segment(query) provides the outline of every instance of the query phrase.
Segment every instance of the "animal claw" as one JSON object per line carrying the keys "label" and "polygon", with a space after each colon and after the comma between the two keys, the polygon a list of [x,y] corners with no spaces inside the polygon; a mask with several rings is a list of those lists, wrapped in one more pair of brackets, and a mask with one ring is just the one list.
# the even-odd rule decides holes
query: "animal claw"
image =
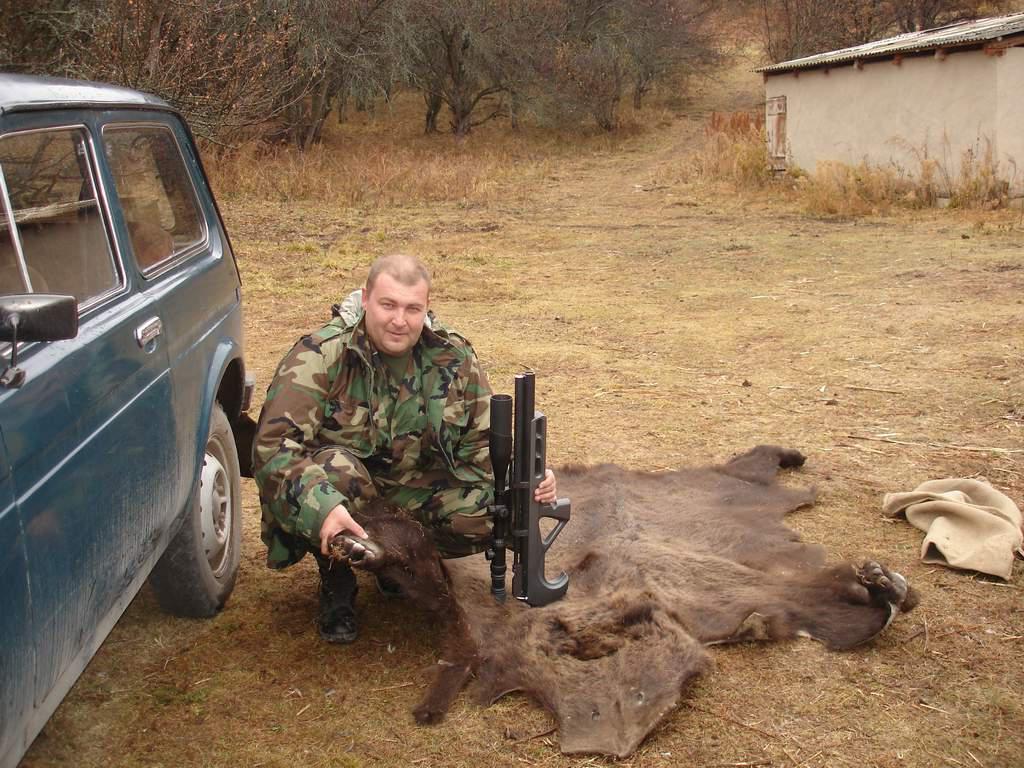
{"label": "animal claw", "polygon": [[898,611],[902,605],[908,594],[908,586],[904,577],[899,573],[892,571],[873,561],[866,561],[857,570],[858,581],[872,594],[880,595]]}
{"label": "animal claw", "polygon": [[378,544],[368,539],[357,539],[343,533],[336,536],[330,544],[330,552],[332,558],[356,567],[367,567],[375,565],[383,557],[383,551]]}

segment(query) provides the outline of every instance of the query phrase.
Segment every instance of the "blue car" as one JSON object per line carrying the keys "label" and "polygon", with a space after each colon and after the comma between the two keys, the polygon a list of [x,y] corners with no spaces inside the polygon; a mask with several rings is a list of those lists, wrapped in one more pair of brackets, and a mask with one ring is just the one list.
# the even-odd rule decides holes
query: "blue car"
{"label": "blue car", "polygon": [[240,454],[248,464],[251,422],[245,414],[252,389],[243,360],[240,278],[229,241],[186,122],[169,104],[140,92],[94,83],[0,74],[0,625],[0,768],[14,767],[147,578],[165,610],[182,616],[210,617],[223,606],[234,586],[240,557]]}

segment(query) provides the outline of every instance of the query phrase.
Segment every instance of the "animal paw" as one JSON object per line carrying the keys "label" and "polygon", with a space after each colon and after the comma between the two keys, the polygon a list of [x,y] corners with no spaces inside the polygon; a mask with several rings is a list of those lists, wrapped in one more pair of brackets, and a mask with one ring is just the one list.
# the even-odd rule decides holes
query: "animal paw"
{"label": "animal paw", "polygon": [[331,557],[355,567],[370,568],[379,564],[383,559],[383,549],[376,543],[369,539],[359,539],[343,533],[338,535],[331,541],[330,549]]}
{"label": "animal paw", "polygon": [[413,710],[413,715],[417,724],[422,725],[434,725],[442,722],[446,714],[447,709],[439,709],[433,705],[430,701],[425,701],[417,705]]}
{"label": "animal paw", "polygon": [[909,610],[915,606],[917,602],[916,595],[911,589],[903,576],[874,561],[864,561],[856,570],[857,581],[866,594],[870,601],[887,603],[897,612],[903,610]]}
{"label": "animal paw", "polygon": [[779,466],[782,468],[795,468],[802,467],[806,461],[806,457],[800,452],[795,449],[779,449]]}

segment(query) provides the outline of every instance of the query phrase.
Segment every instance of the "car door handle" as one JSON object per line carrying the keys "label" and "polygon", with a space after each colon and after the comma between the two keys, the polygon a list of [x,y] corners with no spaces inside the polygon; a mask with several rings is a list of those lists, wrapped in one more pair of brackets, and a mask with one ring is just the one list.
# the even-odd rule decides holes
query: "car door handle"
{"label": "car door handle", "polygon": [[141,348],[147,349],[156,338],[162,334],[162,320],[158,317],[154,317],[147,320],[136,328],[134,333],[136,341]]}

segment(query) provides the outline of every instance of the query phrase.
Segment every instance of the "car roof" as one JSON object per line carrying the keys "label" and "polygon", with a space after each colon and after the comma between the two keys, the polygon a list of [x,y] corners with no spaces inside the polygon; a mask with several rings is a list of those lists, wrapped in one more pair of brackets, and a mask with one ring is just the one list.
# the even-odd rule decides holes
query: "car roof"
{"label": "car roof", "polygon": [[155,96],[138,91],[110,84],[41,76],[0,73],[0,114],[17,111],[78,107],[96,107],[155,108],[176,111],[165,101]]}

